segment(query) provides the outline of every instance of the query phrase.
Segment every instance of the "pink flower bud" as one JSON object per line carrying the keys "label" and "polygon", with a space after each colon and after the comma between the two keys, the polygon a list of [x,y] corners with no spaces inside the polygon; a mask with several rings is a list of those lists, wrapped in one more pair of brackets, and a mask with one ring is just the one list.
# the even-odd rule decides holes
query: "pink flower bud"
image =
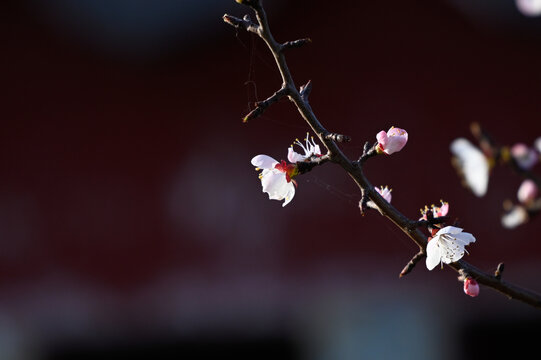
{"label": "pink flower bud", "polygon": [[529,179],[527,179],[523,181],[518,190],[517,195],[519,201],[524,204],[528,204],[536,198],[538,194],[538,188],[535,182]]}
{"label": "pink flower bud", "polygon": [[472,297],[475,297],[479,295],[480,288],[478,283],[473,278],[469,277],[467,277],[464,281],[464,292],[468,295]]}
{"label": "pink flower bud", "polygon": [[384,152],[388,155],[400,151],[404,147],[408,140],[408,133],[404,130],[399,128],[391,127],[388,132],[380,131],[376,136],[378,143],[376,149],[377,152],[380,153]]}
{"label": "pink flower bud", "polygon": [[383,187],[382,185],[381,188],[375,187],[375,190],[389,203],[390,203],[392,198],[392,194],[391,193],[392,189],[389,189],[388,186]]}
{"label": "pink flower bud", "polygon": [[523,169],[528,170],[534,166],[538,160],[538,156],[535,150],[530,148],[526,145],[522,143],[517,143],[511,147],[510,151],[512,156],[517,163],[519,167]]}

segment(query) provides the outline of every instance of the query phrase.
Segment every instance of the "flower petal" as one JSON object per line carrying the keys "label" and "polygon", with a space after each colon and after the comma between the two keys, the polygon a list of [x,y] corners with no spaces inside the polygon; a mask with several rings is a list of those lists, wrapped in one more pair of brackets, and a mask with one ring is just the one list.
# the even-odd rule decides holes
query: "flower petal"
{"label": "flower petal", "polygon": [[439,216],[446,216],[448,214],[449,208],[449,203],[443,203],[439,210]]}
{"label": "flower petal", "polygon": [[262,178],[263,191],[269,194],[269,198],[274,199],[280,200],[284,197],[282,196],[283,190],[282,190],[287,183],[287,181],[284,174],[280,172],[274,172]]}
{"label": "flower petal", "polygon": [[305,161],[306,157],[298,153],[293,150],[293,146],[288,149],[288,157],[287,155],[289,162],[294,163]]}
{"label": "flower petal", "polygon": [[386,132],[382,130],[376,136],[376,138],[379,144],[381,144],[385,149],[385,145],[386,147],[388,137]]}
{"label": "flower petal", "polygon": [[462,232],[463,230],[464,229],[452,226],[446,226],[438,231],[437,234],[437,235],[450,234],[458,234]]}
{"label": "flower petal", "polygon": [[295,187],[291,181],[290,183],[288,183],[289,188],[284,198],[286,199],[282,205],[282,207],[285,207],[293,198],[295,194]]}
{"label": "flower petal", "polygon": [[470,233],[465,232],[461,232],[461,233],[455,235],[456,241],[464,246],[467,245],[476,241],[476,238]]}
{"label": "flower petal", "polygon": [[529,217],[528,213],[524,207],[519,205],[516,205],[508,212],[501,217],[501,222],[504,227],[508,229],[512,229],[528,221]]}
{"label": "flower petal", "polygon": [[263,169],[272,169],[278,162],[273,158],[269,156],[265,155],[258,155],[253,158],[252,158],[251,162],[253,166]]}
{"label": "flower petal", "polygon": [[441,262],[440,249],[439,245],[437,241],[437,238],[433,238],[433,239],[429,241],[426,247],[426,265],[429,271],[435,268]]}
{"label": "flower petal", "polygon": [[469,188],[476,196],[481,197],[486,194],[489,180],[489,163],[484,154],[467,140],[463,138],[457,138],[451,144],[450,149],[456,159],[456,163],[464,180]]}

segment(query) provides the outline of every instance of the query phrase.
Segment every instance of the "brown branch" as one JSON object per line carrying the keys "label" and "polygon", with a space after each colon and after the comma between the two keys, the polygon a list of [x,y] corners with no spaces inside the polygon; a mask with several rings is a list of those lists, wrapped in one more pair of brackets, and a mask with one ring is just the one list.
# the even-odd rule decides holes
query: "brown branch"
{"label": "brown branch", "polygon": [[292,41],[288,41],[282,44],[282,51],[284,51],[291,48],[297,48],[302,47],[302,46],[312,42],[313,41],[309,38],[302,38],[304,39],[300,39]]}
{"label": "brown branch", "polygon": [[[237,2],[250,6],[254,10],[258,23],[257,33],[267,44],[274,58],[282,79],[282,88],[288,89],[290,102],[292,101],[300,114],[327,149],[329,161],[338,165],[346,171],[362,192],[363,196],[375,203],[382,215],[386,217],[398,227],[411,239],[418,245],[421,251],[425,251],[427,243],[427,236],[416,227],[411,225],[416,222],[409,219],[379,195],[365,175],[362,168],[363,161],[351,161],[341,150],[333,139],[327,135],[331,134],[317,118],[307,101],[307,96],[303,96],[297,89],[285,59],[282,45],[275,41],[270,31],[266,14],[260,0],[237,0]],[[541,308],[541,295],[501,280],[495,276],[486,273],[464,261],[459,261],[448,265],[457,271],[464,272],[475,279],[481,284],[499,291],[511,298],[520,300],[535,307]],[[228,14],[223,19],[231,18]]]}
{"label": "brown branch", "polygon": [[255,108],[243,118],[243,123],[245,123],[252,119],[256,118],[262,114],[269,106],[276,102],[289,93],[289,89],[283,87],[277,91],[267,99],[263,101],[255,103]]}
{"label": "brown branch", "polygon": [[301,86],[300,89],[300,95],[304,102],[308,103],[308,98],[310,94],[312,89],[312,84],[310,79],[306,84]]}
{"label": "brown branch", "polygon": [[399,277],[402,277],[406,275],[412,271],[416,265],[425,255],[424,251],[420,250],[407,264],[403,269],[399,275]]}
{"label": "brown branch", "polygon": [[223,17],[224,22],[228,23],[236,28],[241,28],[250,32],[257,34],[259,33],[259,26],[251,21],[248,15],[245,15],[243,19],[238,18],[227,14],[226,13]]}

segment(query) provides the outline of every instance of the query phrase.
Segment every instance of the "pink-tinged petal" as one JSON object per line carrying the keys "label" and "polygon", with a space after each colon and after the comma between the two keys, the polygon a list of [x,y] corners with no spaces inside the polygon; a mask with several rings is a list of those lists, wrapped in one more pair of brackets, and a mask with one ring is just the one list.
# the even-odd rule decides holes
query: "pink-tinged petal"
{"label": "pink-tinged petal", "polygon": [[525,204],[529,203],[535,199],[537,197],[538,193],[538,188],[535,182],[529,179],[525,179],[522,183],[519,188],[517,193],[517,197],[521,203]]}
{"label": "pink-tinged petal", "polygon": [[441,258],[440,249],[437,242],[437,239],[433,239],[428,242],[426,249],[426,265],[428,269],[429,270],[433,270],[437,265],[441,263]]}
{"label": "pink-tinged petal", "polygon": [[293,150],[293,146],[288,149],[288,161],[291,163],[295,163],[304,161],[306,158],[306,157],[298,153]]}
{"label": "pink-tinged petal", "polygon": [[389,137],[393,136],[405,138],[407,141],[408,135],[408,133],[403,129],[395,127],[392,127],[388,130],[387,135]]}
{"label": "pink-tinged petal", "polygon": [[[385,152],[390,155],[393,153],[400,151],[406,144],[408,140],[408,135],[404,130],[404,133],[400,133],[400,135],[389,135],[388,139],[388,143],[386,147],[384,147]],[[393,128],[393,130],[400,130],[402,129]]]}
{"label": "pink-tinged petal", "polygon": [[538,161],[538,157],[537,153],[526,145],[522,143],[518,143],[511,147],[510,151],[512,156],[520,168],[527,170],[533,167]]}
{"label": "pink-tinged petal", "polygon": [[389,155],[399,151],[404,147],[408,140],[408,134],[404,129],[392,127],[386,132],[381,130],[376,136],[378,143],[377,148],[378,152],[384,152]]}
{"label": "pink-tinged petal", "polygon": [[387,186],[385,187],[380,187],[382,188],[375,187],[375,190],[389,203],[391,202],[392,196],[391,191]]}
{"label": "pink-tinged petal", "polygon": [[377,142],[383,145],[385,145],[387,141],[388,135],[387,137],[387,132],[386,132],[382,130],[376,136]]}
{"label": "pink-tinged petal", "polygon": [[523,15],[531,17],[535,17],[541,15],[541,1],[537,0],[515,0],[515,3],[518,9]]}
{"label": "pink-tinged petal", "polygon": [[438,217],[445,216],[448,214],[449,208],[449,204],[447,203],[443,203],[443,204],[440,208],[438,212]]}
{"label": "pink-tinged petal", "polygon": [[252,158],[251,162],[253,166],[263,169],[272,169],[279,162],[277,161],[271,157],[266,155],[258,155],[253,158]]}
{"label": "pink-tinged petal", "polygon": [[475,279],[469,277],[464,280],[464,292],[468,295],[472,297],[475,297],[479,295],[480,290],[479,285]]}

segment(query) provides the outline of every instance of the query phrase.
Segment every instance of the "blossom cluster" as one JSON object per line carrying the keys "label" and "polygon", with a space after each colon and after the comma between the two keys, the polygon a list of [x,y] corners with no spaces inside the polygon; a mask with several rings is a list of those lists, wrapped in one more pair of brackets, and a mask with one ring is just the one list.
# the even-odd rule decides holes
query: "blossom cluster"
{"label": "blossom cluster", "polygon": [[[486,141],[481,141],[481,148],[476,147],[463,137],[453,141],[450,148],[453,155],[453,163],[461,176],[465,185],[477,196],[481,197],[486,194],[491,170],[497,160],[506,163],[510,163],[522,173],[527,174],[541,160],[541,136],[534,141],[532,147],[520,142],[510,147],[502,147],[499,151]],[[517,193],[518,204],[514,204],[510,201],[504,202],[504,213],[501,218],[502,226],[511,229],[527,222],[533,214],[538,213],[541,209],[541,200],[538,196],[539,192],[539,180],[526,179],[521,184]]]}
{"label": "blossom cluster", "polygon": [[[501,220],[503,227],[511,229],[528,222],[532,213],[537,213],[541,208],[541,199],[538,198],[539,191],[537,183],[531,179],[525,179],[518,188],[517,194],[518,204],[514,205],[510,205],[510,201],[506,203],[504,208],[505,212],[502,216]],[[534,147],[529,147],[522,143],[515,144],[510,151],[512,157],[518,166],[523,170],[527,171],[533,168],[537,163],[541,157],[541,136],[534,143]]]}
{"label": "blossom cluster", "polygon": [[[297,139],[288,149],[287,161],[283,160],[279,161],[267,155],[260,154],[252,158],[251,163],[258,170],[262,170],[258,177],[261,181],[263,192],[268,194],[269,199],[283,201],[282,207],[289,204],[293,199],[297,185],[295,178],[301,174],[300,164],[313,161],[322,156],[320,146],[308,134],[303,143]],[[476,241],[475,237],[461,228],[453,226],[447,226],[440,228],[433,220],[447,216],[450,208],[447,202],[441,201],[441,206],[426,206],[421,212],[421,220],[428,221],[431,232],[426,248],[426,266],[430,271],[438,265],[448,264],[459,261],[467,251],[464,247]],[[372,150],[377,154],[391,155],[403,149],[408,140],[408,133],[403,129],[392,127],[387,131],[380,131],[376,136],[377,141]],[[474,278],[468,277],[464,279],[464,292],[471,296],[477,296],[479,292],[479,286]],[[373,188],[384,200],[390,203],[392,198],[391,189],[387,186]],[[525,201],[530,201],[532,196],[530,188],[525,188],[520,191],[519,197]],[[372,199],[366,201],[366,206],[377,209],[379,208]],[[363,211],[363,203],[361,199],[359,206]],[[295,150],[295,146],[301,149],[301,153]]]}

